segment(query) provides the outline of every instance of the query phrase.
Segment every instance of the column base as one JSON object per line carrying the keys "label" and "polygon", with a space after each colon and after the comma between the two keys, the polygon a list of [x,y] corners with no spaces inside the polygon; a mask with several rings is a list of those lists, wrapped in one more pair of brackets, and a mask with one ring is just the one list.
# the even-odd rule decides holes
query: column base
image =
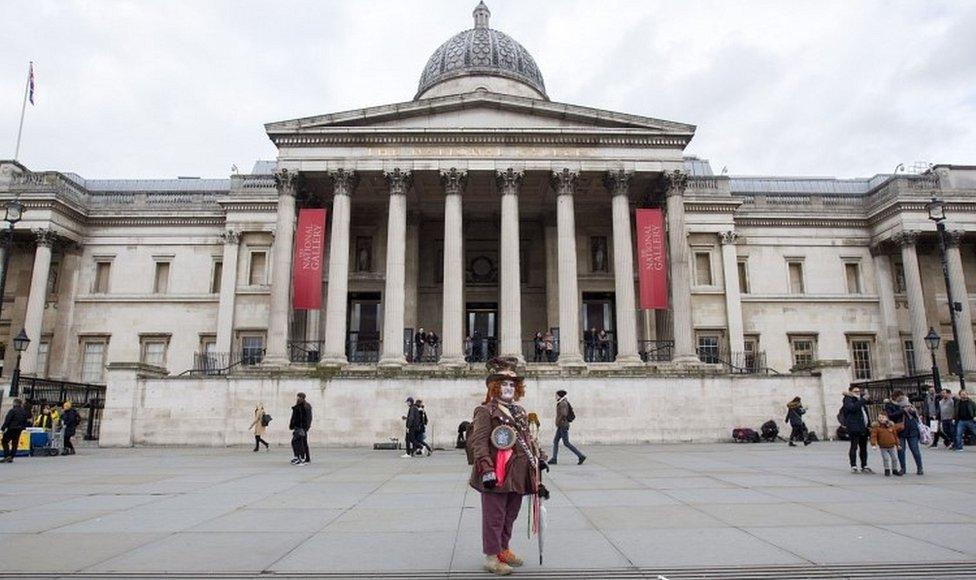
{"label": "column base", "polygon": [[378,363],[378,368],[388,369],[392,369],[401,368],[406,365],[406,358],[402,355],[398,357],[382,357]]}
{"label": "column base", "polygon": [[615,360],[614,363],[625,366],[642,366],[644,363],[637,354],[631,355],[618,355]]}
{"label": "column base", "polygon": [[259,366],[264,367],[285,367],[289,365],[290,361],[287,357],[283,356],[267,355],[262,361]]}
{"label": "column base", "polygon": [[701,365],[702,363],[698,356],[694,354],[689,353],[687,354],[677,354],[673,357],[672,362],[679,365],[689,365],[687,366]]}
{"label": "column base", "polygon": [[449,369],[455,369],[466,368],[468,364],[463,357],[442,357],[438,362],[438,366]]}
{"label": "column base", "polygon": [[561,368],[578,368],[582,369],[587,367],[586,363],[583,359],[582,355],[578,354],[568,354],[560,353],[557,363]]}
{"label": "column base", "polygon": [[317,366],[319,367],[334,368],[338,369],[347,365],[348,361],[346,357],[341,355],[325,355],[320,360]]}

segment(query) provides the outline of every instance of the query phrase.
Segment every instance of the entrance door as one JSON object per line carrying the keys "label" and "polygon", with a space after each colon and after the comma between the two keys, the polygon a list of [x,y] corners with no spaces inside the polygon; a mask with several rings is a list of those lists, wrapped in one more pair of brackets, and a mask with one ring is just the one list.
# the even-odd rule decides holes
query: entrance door
{"label": "entrance door", "polygon": [[350,362],[377,362],[379,357],[381,312],[380,308],[381,298],[379,293],[351,293],[349,297],[348,312],[348,319],[347,356]]}
{"label": "entrance door", "polygon": [[481,362],[486,361],[497,354],[498,312],[497,303],[468,303],[466,315],[466,338],[465,343],[466,357],[469,362]]}
{"label": "entrance door", "polygon": [[[582,312],[584,351],[584,357],[587,362],[610,362],[614,360],[616,355],[615,324],[615,299],[613,293],[588,293],[584,292],[582,298]],[[600,336],[602,331],[606,332],[605,336]]]}

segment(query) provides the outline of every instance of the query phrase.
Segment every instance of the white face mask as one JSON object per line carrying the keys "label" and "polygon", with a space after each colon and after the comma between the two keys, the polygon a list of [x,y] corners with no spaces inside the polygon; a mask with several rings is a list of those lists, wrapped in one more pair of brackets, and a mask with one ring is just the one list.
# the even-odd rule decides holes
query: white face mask
{"label": "white face mask", "polygon": [[514,399],[516,390],[514,381],[507,380],[501,383],[501,399],[504,401],[509,402]]}

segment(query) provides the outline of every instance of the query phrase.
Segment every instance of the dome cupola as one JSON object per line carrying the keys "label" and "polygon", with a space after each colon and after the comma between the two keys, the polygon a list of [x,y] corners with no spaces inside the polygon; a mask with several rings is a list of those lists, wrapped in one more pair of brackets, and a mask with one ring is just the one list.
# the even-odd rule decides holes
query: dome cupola
{"label": "dome cupola", "polygon": [[523,46],[507,35],[489,27],[490,12],[482,0],[473,12],[474,28],[460,32],[439,47],[430,57],[420,79],[416,100],[483,89],[495,92],[548,100],[542,75],[533,58]]}

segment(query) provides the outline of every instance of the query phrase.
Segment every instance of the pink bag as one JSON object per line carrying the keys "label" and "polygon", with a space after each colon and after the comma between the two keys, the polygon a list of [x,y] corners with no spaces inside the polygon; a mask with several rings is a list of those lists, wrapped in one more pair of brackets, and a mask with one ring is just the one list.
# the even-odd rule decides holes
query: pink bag
{"label": "pink bag", "polygon": [[496,451],[495,466],[495,473],[498,486],[501,486],[504,482],[507,471],[507,464],[513,454],[513,449],[508,449],[504,450],[500,449]]}

